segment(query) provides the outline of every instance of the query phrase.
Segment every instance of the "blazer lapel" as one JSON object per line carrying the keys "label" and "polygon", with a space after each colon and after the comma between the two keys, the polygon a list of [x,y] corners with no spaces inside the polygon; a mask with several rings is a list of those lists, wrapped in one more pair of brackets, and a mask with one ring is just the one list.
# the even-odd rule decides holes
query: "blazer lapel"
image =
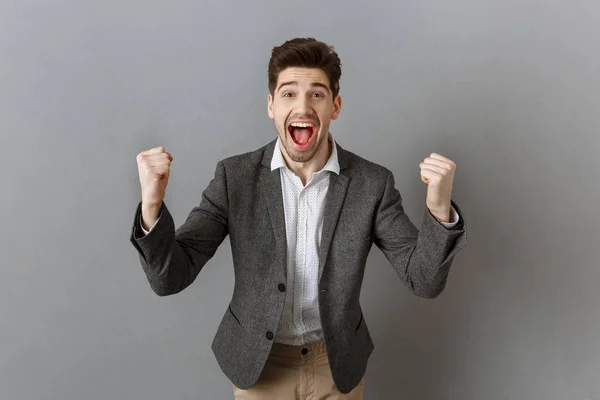
{"label": "blazer lapel", "polygon": [[[266,147],[262,163],[265,168],[261,173],[259,183],[261,190],[261,194],[266,204],[269,218],[271,222],[277,245],[276,251],[279,259],[283,266],[287,264],[287,246],[285,220],[284,211],[282,190],[280,172],[279,170],[271,171],[270,164],[274,150],[275,140]],[[283,269],[287,278],[287,268],[283,268]]]}
{"label": "blazer lapel", "polygon": [[349,177],[340,173],[340,175],[332,174],[330,178],[330,184],[328,192],[326,196],[325,205],[323,226],[319,256],[319,283],[322,276],[333,236],[339,217],[348,187]]}
{"label": "blazer lapel", "polygon": [[[270,171],[270,165],[276,140],[268,145],[263,156],[262,165],[267,168],[262,172],[259,183],[262,195],[266,203],[269,217],[271,222],[277,245],[277,253],[280,257],[281,262],[287,263],[287,246],[285,220],[282,191],[280,170]],[[329,189],[325,201],[324,219],[319,254],[319,281],[321,279],[335,230],[344,201],[350,178],[342,172],[348,166],[344,150],[337,143],[338,159],[340,166],[340,175],[332,173],[330,177]],[[287,277],[287,268],[284,269]]]}

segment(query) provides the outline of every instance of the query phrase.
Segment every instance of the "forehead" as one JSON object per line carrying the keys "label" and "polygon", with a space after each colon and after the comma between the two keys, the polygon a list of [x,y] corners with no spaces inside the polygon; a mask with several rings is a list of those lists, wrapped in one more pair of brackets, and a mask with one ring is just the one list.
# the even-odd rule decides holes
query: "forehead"
{"label": "forehead", "polygon": [[325,72],[318,68],[290,67],[281,71],[278,77],[277,86],[278,86],[286,82],[296,82],[300,85],[310,85],[316,83],[325,84],[323,85],[329,86],[329,80]]}

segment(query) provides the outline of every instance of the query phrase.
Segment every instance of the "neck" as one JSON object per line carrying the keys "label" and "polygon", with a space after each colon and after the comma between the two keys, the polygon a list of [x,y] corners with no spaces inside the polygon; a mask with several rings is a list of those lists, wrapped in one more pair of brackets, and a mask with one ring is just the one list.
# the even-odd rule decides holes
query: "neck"
{"label": "neck", "polygon": [[330,134],[325,141],[319,148],[313,157],[308,161],[303,163],[292,161],[283,147],[281,148],[283,156],[289,169],[300,178],[304,186],[312,179],[312,174],[321,170],[322,170],[330,157],[333,150],[333,142]]}

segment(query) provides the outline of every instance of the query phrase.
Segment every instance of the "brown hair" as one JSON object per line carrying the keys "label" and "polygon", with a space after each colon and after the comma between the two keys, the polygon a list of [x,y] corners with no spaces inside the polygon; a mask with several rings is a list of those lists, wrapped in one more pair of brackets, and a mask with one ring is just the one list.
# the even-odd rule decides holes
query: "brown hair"
{"label": "brown hair", "polygon": [[296,38],[287,41],[281,45],[273,48],[268,67],[268,78],[269,90],[272,96],[277,84],[279,73],[285,69],[291,67],[296,67],[319,68],[328,76],[331,91],[335,100],[339,92],[339,82],[341,75],[341,64],[340,59],[333,47],[326,44],[313,38]]}

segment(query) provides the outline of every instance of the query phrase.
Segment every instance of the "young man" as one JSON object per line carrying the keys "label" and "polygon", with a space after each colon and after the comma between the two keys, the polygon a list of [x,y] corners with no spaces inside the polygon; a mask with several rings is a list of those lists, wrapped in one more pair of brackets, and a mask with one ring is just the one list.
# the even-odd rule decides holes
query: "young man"
{"label": "young man", "polygon": [[315,398],[362,399],[365,369],[374,347],[359,301],[367,256],[373,244],[380,248],[405,284],[419,297],[435,298],[444,288],[454,256],[466,243],[466,228],[460,209],[450,198],[456,164],[435,152],[420,164],[421,178],[427,185],[426,209],[420,233],[405,213],[390,170],[342,149],[329,132],[330,121],[338,118],[343,103],[339,95],[340,61],[332,47],[313,39],[293,39],[273,49],[268,69],[269,84],[268,113],[275,123],[278,139],[255,151],[230,157],[219,162],[213,179],[204,191],[199,205],[193,208],[183,225],[176,230],[167,206],[163,201],[173,157],[161,147],[142,152],[137,157],[142,198],[135,215],[131,241],[138,251],[141,263],[152,289],[160,296],[175,294],[191,284],[226,236],[230,234],[235,280],[234,294],[214,338],[212,349],[221,368],[234,385],[235,399],[294,399],[313,394]]}

